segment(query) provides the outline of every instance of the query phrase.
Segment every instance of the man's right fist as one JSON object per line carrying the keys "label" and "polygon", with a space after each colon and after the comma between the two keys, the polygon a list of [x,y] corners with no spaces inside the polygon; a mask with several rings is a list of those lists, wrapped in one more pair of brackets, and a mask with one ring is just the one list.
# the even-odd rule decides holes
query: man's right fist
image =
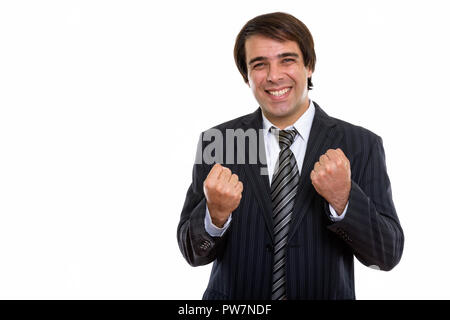
{"label": "man's right fist", "polygon": [[238,206],[242,197],[243,185],[239,180],[237,175],[232,173],[230,169],[226,167],[224,167],[217,163],[212,168],[204,182],[203,187],[207,203],[208,209],[210,213],[213,224],[221,229],[230,215]]}

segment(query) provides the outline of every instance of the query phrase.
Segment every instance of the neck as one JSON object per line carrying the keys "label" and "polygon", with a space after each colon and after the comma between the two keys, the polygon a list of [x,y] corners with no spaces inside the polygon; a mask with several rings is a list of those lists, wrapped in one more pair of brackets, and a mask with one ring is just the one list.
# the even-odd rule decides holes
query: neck
{"label": "neck", "polygon": [[306,112],[308,108],[310,103],[309,99],[308,98],[306,102],[304,105],[299,108],[298,112],[295,113],[291,115],[280,117],[275,117],[271,115],[266,114],[263,109],[262,111],[267,119],[274,125],[280,129],[283,130],[288,127],[292,125]]}

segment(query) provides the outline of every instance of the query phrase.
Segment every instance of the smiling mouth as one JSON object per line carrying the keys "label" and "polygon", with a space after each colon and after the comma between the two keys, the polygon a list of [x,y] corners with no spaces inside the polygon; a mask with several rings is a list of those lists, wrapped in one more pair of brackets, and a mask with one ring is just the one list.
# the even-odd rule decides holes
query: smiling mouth
{"label": "smiling mouth", "polygon": [[270,90],[266,90],[264,91],[271,95],[276,97],[280,97],[284,95],[290,91],[291,89],[291,87],[287,87],[289,88],[285,88],[281,90],[272,91],[274,90],[272,90],[268,91]]}

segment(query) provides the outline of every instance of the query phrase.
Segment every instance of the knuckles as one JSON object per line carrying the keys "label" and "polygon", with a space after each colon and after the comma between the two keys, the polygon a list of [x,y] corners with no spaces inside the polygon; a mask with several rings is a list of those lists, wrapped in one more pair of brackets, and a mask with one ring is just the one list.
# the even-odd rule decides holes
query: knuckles
{"label": "knuckles", "polygon": [[222,173],[225,173],[231,175],[231,170],[229,168],[225,167],[222,168]]}

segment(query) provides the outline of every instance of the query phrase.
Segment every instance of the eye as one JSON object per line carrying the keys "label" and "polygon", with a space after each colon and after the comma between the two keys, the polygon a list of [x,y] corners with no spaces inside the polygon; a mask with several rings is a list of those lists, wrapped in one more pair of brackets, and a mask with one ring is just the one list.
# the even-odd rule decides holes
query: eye
{"label": "eye", "polygon": [[290,58],[286,58],[281,61],[284,63],[295,62],[295,59]]}
{"label": "eye", "polygon": [[261,69],[264,65],[264,63],[258,63],[254,65],[253,68],[254,69]]}

